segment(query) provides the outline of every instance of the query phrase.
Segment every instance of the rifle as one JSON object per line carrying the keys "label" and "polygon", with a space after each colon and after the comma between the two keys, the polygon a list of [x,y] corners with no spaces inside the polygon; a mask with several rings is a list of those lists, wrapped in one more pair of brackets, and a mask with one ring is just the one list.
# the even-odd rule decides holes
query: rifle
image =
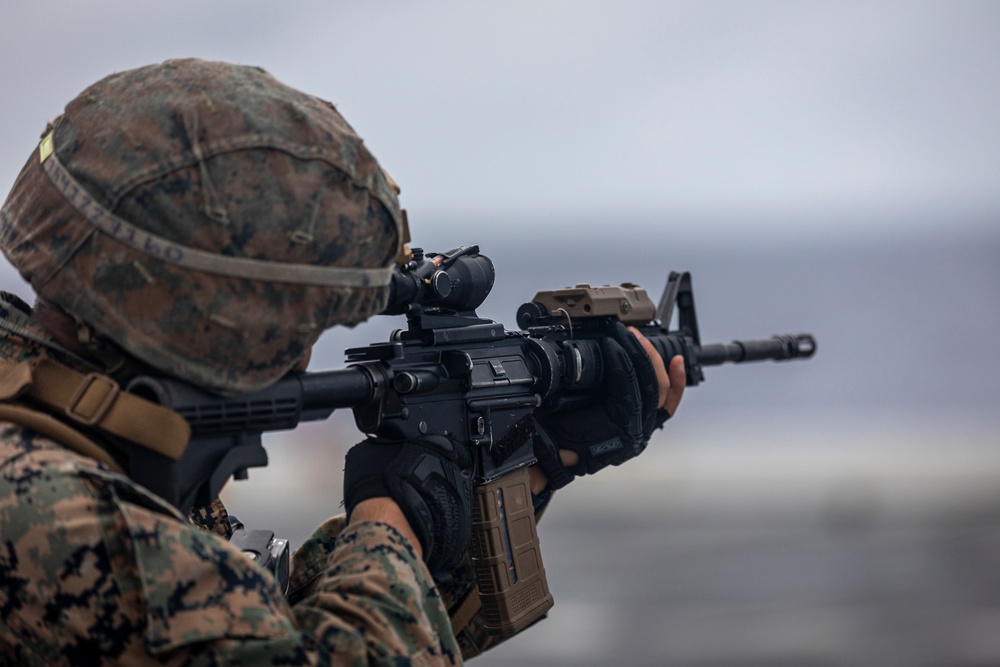
{"label": "rifle", "polygon": [[[678,353],[683,359],[689,388],[704,381],[703,366],[771,359],[811,358],[817,345],[810,334],[701,345],[689,273],[671,273],[658,307],[638,285],[569,288],[539,293],[517,311],[517,331],[475,314],[495,283],[495,265],[473,244],[437,254],[413,250],[412,260],[394,270],[386,314],[407,316],[408,329],[395,331],[387,342],[347,350],[348,368],[288,375],[263,391],[237,397],[220,397],[172,379],[147,376],[134,379],[126,389],[180,413],[192,426],[191,444],[178,462],[141,447],[132,448],[129,461],[132,477],[183,510],[210,503],[230,476],[245,480],[248,468],[268,464],[260,439],[263,432],[292,429],[300,422],[325,419],[336,409],[351,408],[360,431],[389,440],[413,440],[429,434],[447,435],[469,449],[474,463],[474,504],[471,552],[488,632],[499,637],[511,636],[539,618],[553,604],[540,555],[527,469],[534,461],[529,417],[536,409],[561,410],[602,403],[605,374],[600,343],[615,320],[638,327],[667,362]],[[678,327],[668,330],[676,307]]]}

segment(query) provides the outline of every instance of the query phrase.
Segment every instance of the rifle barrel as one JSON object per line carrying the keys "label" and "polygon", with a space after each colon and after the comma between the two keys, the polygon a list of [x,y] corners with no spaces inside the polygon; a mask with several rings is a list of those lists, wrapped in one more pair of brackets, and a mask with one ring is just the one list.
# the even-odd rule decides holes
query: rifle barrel
{"label": "rifle barrel", "polygon": [[799,358],[809,358],[815,353],[816,345],[814,337],[810,334],[799,334],[795,335],[778,335],[768,339],[761,339],[702,345],[696,352],[699,363],[707,366],[720,365],[728,362],[735,363],[763,360],[785,360]]}

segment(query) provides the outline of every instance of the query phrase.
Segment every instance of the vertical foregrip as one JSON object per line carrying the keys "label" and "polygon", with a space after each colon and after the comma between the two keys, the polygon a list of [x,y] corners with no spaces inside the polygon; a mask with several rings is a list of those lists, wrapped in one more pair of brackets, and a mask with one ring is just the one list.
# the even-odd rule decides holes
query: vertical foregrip
{"label": "vertical foregrip", "polygon": [[474,488],[473,529],[471,551],[482,603],[486,631],[494,637],[510,637],[537,621],[554,603],[549,592],[538,540],[527,468],[523,467],[513,472]]}

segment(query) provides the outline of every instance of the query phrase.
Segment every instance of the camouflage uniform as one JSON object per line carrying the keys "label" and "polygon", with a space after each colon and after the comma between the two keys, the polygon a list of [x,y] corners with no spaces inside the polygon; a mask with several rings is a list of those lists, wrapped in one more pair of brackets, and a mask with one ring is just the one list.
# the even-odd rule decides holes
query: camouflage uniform
{"label": "camouflage uniform", "polygon": [[[24,167],[0,213],[0,248],[40,297],[75,319],[97,369],[56,344],[32,318],[30,308],[11,294],[0,299],[0,366],[46,357],[78,371],[107,373],[160,372],[222,394],[254,391],[276,381],[301,359],[325,328],[359,322],[384,307],[392,264],[404,241],[403,219],[394,189],[359,137],[330,104],[284,85],[257,69],[188,59],[118,73],[96,83],[71,102]],[[347,527],[342,517],[328,521],[295,553],[287,600],[270,577],[226,541],[233,529],[221,504],[195,510],[190,518],[113,468],[114,439],[83,426],[98,451],[82,456],[66,438],[11,418],[11,409],[32,406],[16,391],[5,392],[0,433],[0,663],[24,665],[131,664],[457,664],[496,642],[484,634],[469,564],[439,589],[407,540],[388,525],[365,521]],[[458,641],[450,626],[449,611],[458,619]]]}
{"label": "camouflage uniform", "polygon": [[[251,664],[273,665],[340,664],[454,664],[462,662],[442,599],[424,565],[401,535],[387,525],[365,522],[346,527],[342,518],[328,520],[295,554],[289,598],[283,598],[271,578],[223,539],[232,530],[221,506],[194,513],[200,528],[163,501],[123,476],[31,430],[9,423],[0,427],[0,663],[16,665],[144,664],[151,662],[182,665]],[[6,294],[0,305],[0,321],[6,330],[0,340],[0,358],[17,360],[56,353],[36,342],[46,337],[32,322],[23,305]],[[33,340],[12,333],[15,329]]]}

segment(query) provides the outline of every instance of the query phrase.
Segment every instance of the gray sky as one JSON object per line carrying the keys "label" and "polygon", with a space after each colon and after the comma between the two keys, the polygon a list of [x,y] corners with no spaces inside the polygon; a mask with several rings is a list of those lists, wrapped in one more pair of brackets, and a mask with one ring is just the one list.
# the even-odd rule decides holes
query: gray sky
{"label": "gray sky", "polygon": [[996,226],[1000,201],[1000,3],[958,2],[734,2],[580,1],[477,3],[302,2],[280,3],[175,1],[155,4],[104,0],[82,3],[0,0],[0,182],[5,193],[49,118],[87,85],[109,73],[173,57],[194,56],[260,65],[290,84],[335,102],[403,188],[403,200],[415,229],[451,236],[463,226],[503,220],[512,234],[606,222],[656,241],[678,232],[708,238],[720,235],[816,239],[845,234]]}

